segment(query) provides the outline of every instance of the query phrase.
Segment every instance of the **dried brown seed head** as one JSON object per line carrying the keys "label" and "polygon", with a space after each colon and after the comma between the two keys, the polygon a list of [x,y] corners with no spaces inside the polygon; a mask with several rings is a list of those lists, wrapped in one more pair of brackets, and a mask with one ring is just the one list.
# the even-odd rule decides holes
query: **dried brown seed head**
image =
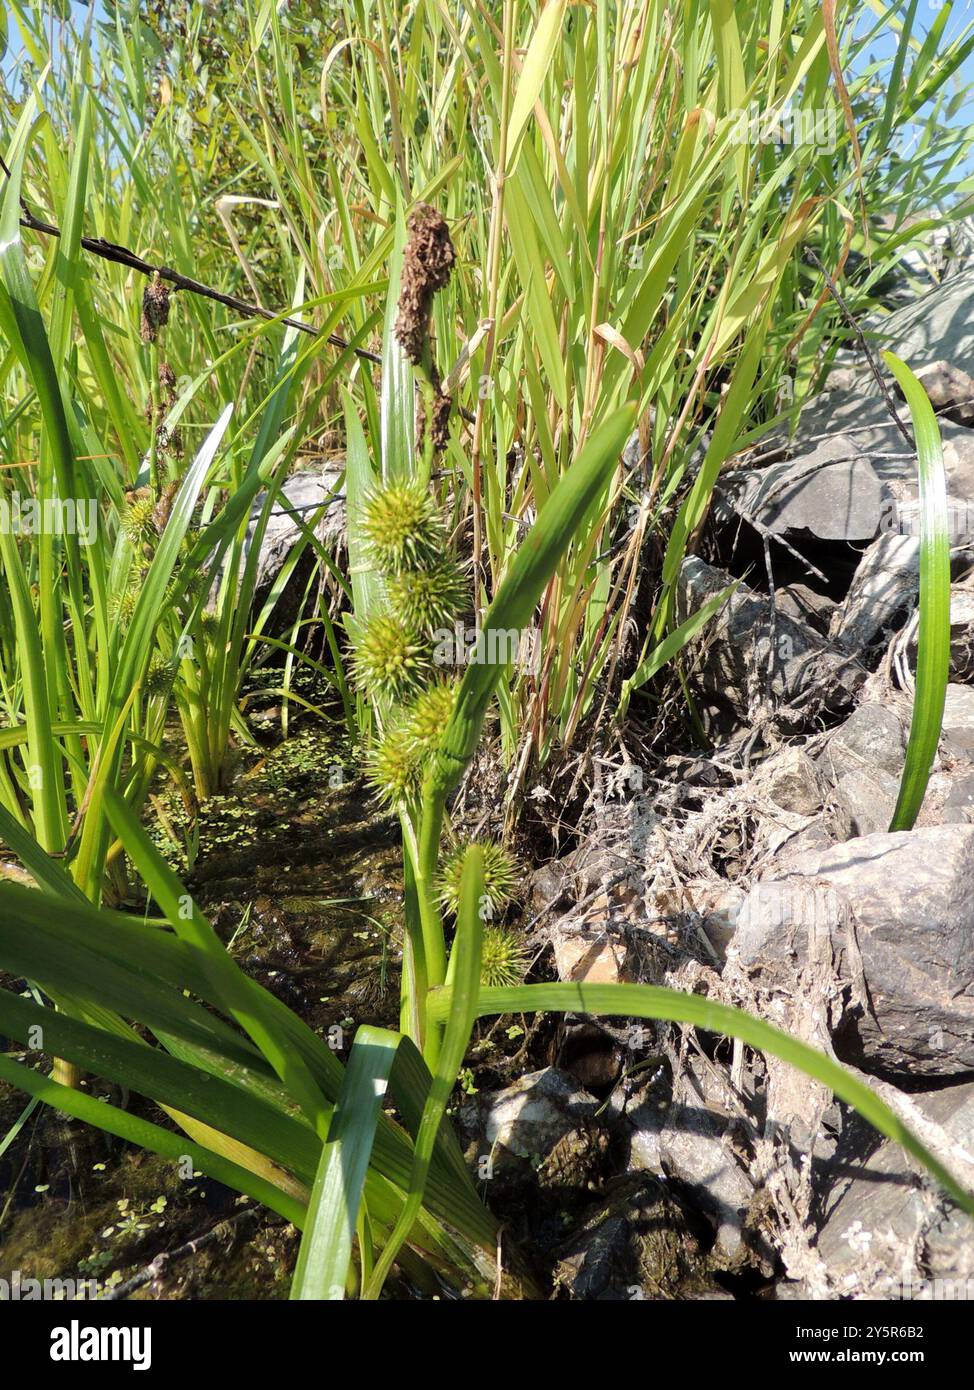
{"label": "dried brown seed head", "polygon": [[166,394],[170,404],[175,400],[176,390],[176,376],[171,366],[168,361],[162,361],[159,366],[159,382]]}
{"label": "dried brown seed head", "polygon": [[170,305],[170,290],[157,274],[147,285],[143,294],[141,324],[141,336],[144,342],[151,343],[157,341],[158,331],[168,323]]}
{"label": "dried brown seed head", "polygon": [[421,362],[428,337],[430,312],[434,295],[448,284],[456,256],[445,219],[431,205],[419,203],[409,218],[409,236],[404,253],[400,293],[395,332],[409,359],[416,365]]}

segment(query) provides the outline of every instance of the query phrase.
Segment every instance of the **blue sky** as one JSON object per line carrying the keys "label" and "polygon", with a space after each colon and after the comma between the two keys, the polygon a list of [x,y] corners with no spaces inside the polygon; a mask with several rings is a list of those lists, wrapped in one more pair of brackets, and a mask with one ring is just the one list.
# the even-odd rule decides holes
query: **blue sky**
{"label": "blue sky", "polygon": [[[947,26],[947,35],[954,35],[963,29],[964,25],[974,19],[974,0],[954,0]],[[945,0],[922,0],[918,7],[915,30],[920,37],[927,33],[938,11],[944,8]],[[14,18],[9,16],[8,52],[4,59],[4,67],[9,70],[10,63],[22,56],[23,50]],[[78,0],[71,0],[70,7],[73,18],[80,27],[84,22],[89,10],[89,5]],[[877,58],[892,53],[892,39],[888,38],[886,42],[878,42],[873,46]],[[860,24],[868,28],[875,20],[871,6],[863,3]],[[965,80],[974,82],[974,55],[963,66],[962,73]],[[94,0],[97,15],[104,15],[105,11],[99,0]]]}
{"label": "blue sky", "polygon": [[[9,75],[14,66],[25,58],[23,47],[14,17],[8,12],[9,29],[7,51],[0,62],[0,70]],[[974,0],[954,0],[945,31],[948,37],[955,36],[974,19]],[[945,7],[946,0],[923,0],[918,6],[914,27],[914,36],[920,41],[926,35],[938,12]],[[894,36],[888,30],[870,43],[869,53],[875,58],[891,57],[895,46]],[[90,5],[79,0],[70,0],[70,11],[76,27],[81,28],[89,17]],[[874,25],[876,17],[871,5],[863,2],[859,20],[860,32],[866,32]],[[974,83],[974,54],[960,68],[960,77],[963,82]],[[974,105],[971,109],[960,112],[955,119],[959,123],[974,122]],[[107,12],[101,0],[93,0],[96,17],[104,18]],[[41,5],[50,13],[51,7],[42,0],[28,0],[28,4]],[[905,4],[900,6],[901,14],[906,8]]]}

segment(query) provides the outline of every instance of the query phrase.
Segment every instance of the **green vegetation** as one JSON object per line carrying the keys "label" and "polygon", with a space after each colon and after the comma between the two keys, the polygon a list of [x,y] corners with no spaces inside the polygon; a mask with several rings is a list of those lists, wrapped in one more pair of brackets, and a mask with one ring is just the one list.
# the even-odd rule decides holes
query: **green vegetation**
{"label": "green vegetation", "polygon": [[[829,1058],[757,1019],[702,997],[644,985],[521,984],[530,962],[517,931],[498,923],[519,875],[508,849],[491,841],[454,845],[450,799],[494,719],[510,817],[529,777],[623,714],[716,612],[723,594],[678,626],[674,590],[722,469],[772,421],[792,422],[846,340],[845,321],[804,251],[812,249],[861,317],[906,248],[968,195],[954,79],[974,38],[912,37],[913,5],[835,6],[813,4],[512,1],[240,5],[227,11],[114,3],[50,49],[46,7],[9,0],[24,57],[1,102],[7,174],[0,211],[0,496],[94,517],[92,528],[0,529],[0,839],[37,886],[0,880],[0,1033],[49,1061],[0,1052],[0,1079],[78,1119],[207,1174],[275,1210],[304,1232],[293,1298],[380,1297],[390,1272],[491,1296],[498,1225],[476,1190],[446,1113],[479,1017],[546,1010],[677,1021],[733,1037],[799,1067],[907,1148],[972,1215],[974,1200],[869,1087]],[[170,780],[188,808],[227,789],[235,749],[257,745],[240,703],[248,678],[273,651],[282,705],[332,720],[365,749],[365,777],[401,825],[405,884],[400,1031],[359,1026],[344,1066],[322,1038],[239,966],[152,839],[150,792]],[[939,732],[947,658],[942,462],[931,409],[903,364],[890,360],[915,418],[925,505],[920,680],[897,829],[914,823]],[[348,552],[321,542],[313,513],[269,594],[258,589],[259,544],[294,465],[340,451]],[[484,635],[537,631],[536,659],[525,664],[488,639],[470,660],[443,669],[436,636],[466,621]],[[85,246],[84,237],[133,248],[147,263],[259,307],[249,314]],[[835,140],[769,144],[741,119],[753,108],[833,132]],[[163,1108],[165,1125],[97,1099],[76,1084],[81,1071],[119,1083]],[[302,555],[313,561],[300,610],[281,637],[271,621]],[[869,54],[876,33],[894,33],[896,82]],[[327,697],[318,707],[295,688],[301,665],[321,678]],[[320,660],[307,654],[308,631],[323,633]],[[533,1292],[516,1266],[506,1292]]]}

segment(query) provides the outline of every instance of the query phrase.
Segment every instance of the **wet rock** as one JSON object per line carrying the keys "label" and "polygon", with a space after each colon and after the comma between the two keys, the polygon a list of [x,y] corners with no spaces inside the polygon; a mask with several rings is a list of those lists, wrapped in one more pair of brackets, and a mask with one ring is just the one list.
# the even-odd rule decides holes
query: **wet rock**
{"label": "wet rock", "polygon": [[528,1160],[545,1159],[559,1142],[594,1119],[598,1104],[592,1096],[580,1088],[569,1074],[550,1067],[523,1076],[511,1087],[482,1099],[480,1122],[485,1143],[496,1164],[505,1154]]}
{"label": "wet rock", "polygon": [[718,1072],[688,1058],[675,1084],[672,1098],[666,1098],[654,1084],[648,1088],[641,1102],[626,1114],[630,1126],[630,1167],[646,1170],[679,1182],[687,1197],[705,1213],[715,1226],[718,1245],[727,1257],[739,1254],[748,1209],[755,1191],[748,1177],[744,1130],[738,1118],[738,1102]]}
{"label": "wet rock", "polygon": [[571,1200],[588,1190],[599,1188],[606,1169],[610,1143],[608,1132],[591,1120],[561,1137],[535,1169],[535,1180],[540,1191]]}
{"label": "wet rock", "polygon": [[708,1274],[708,1261],[684,1211],[661,1184],[643,1173],[613,1185],[613,1191],[558,1250],[554,1274],[555,1289],[562,1296],[577,1300],[622,1301],[626,1300],[695,1299],[718,1292]]}
{"label": "wet rock", "polygon": [[[974,1250],[970,1221],[929,1179],[918,1177],[899,1145],[887,1140],[867,1158],[858,1161],[831,1202],[816,1246],[838,1297],[974,1299]],[[974,1084],[966,1084],[913,1098],[923,1115],[942,1127],[949,1139],[969,1155],[974,1149]]]}
{"label": "wet rock", "polygon": [[[256,577],[256,593],[264,592],[273,584],[294,547],[305,540],[307,527],[317,539],[333,547],[343,539],[346,522],[344,491],[335,493],[343,470],[343,459],[322,460],[288,477],[272,507],[265,528],[260,532],[261,517],[267,503],[267,493],[260,493],[253,503],[245,543],[246,552],[259,542]],[[288,584],[298,592],[298,599],[284,608],[296,612],[306,579],[299,582],[293,574]]]}
{"label": "wet rock", "polygon": [[622,1059],[622,1052],[617,1042],[602,1028],[590,1023],[565,1021],[560,1027],[560,1041],[556,1060],[559,1068],[570,1074],[581,1087],[596,1096],[604,1096],[613,1086],[618,1078]]}
{"label": "wet rock", "polygon": [[[738,715],[746,719],[768,689],[779,705],[838,709],[849,703],[865,674],[854,657],[839,651],[811,629],[782,613],[772,614],[771,601],[740,584],[707,627],[703,642],[699,677],[706,693],[730,703]],[[677,586],[677,621],[683,621],[732,581],[730,575],[691,555],[683,562]],[[775,643],[774,659],[769,663],[771,637]]]}
{"label": "wet rock", "polygon": [[825,940],[831,967],[843,984],[846,1002],[838,1017],[832,1016],[833,1041],[839,1055],[880,1074],[950,1076],[974,1070],[974,826],[946,825],[893,834],[874,834],[792,861],[790,876],[754,884],[741,908],[732,951],[762,987],[791,996],[798,966],[809,959],[810,941],[818,959]]}
{"label": "wet rock", "polygon": [[632,1277],[630,1249],[631,1229],[628,1218],[621,1216],[606,1216],[575,1237],[562,1254],[554,1271],[555,1286],[564,1290],[574,1300],[595,1300],[614,1294],[616,1298],[628,1297],[628,1286],[623,1281],[627,1276]]}

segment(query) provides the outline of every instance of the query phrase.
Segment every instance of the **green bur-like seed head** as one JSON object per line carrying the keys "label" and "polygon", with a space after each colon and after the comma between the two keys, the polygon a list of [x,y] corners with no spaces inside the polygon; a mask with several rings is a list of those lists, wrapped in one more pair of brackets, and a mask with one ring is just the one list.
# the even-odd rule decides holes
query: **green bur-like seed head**
{"label": "green bur-like seed head", "polygon": [[385,803],[395,809],[415,803],[421,790],[424,758],[421,750],[417,748],[406,726],[396,725],[387,730],[382,737],[371,749],[366,775],[368,780]]}
{"label": "green bur-like seed head", "polygon": [[423,680],[429,668],[429,650],[417,633],[390,614],[376,613],[368,621],[358,640],[355,652],[355,676],[360,689],[367,695],[384,694],[396,698],[406,695]]}
{"label": "green bur-like seed head", "polygon": [[370,493],[365,500],[362,518],[362,530],[373,561],[378,569],[386,575],[400,575],[403,571],[429,568],[442,558],[446,545],[446,533],[433,496],[425,486],[419,483],[394,483]]}
{"label": "green bur-like seed head", "polygon": [[151,497],[136,497],[123,511],[120,519],[122,529],[132,545],[137,546],[157,539],[154,517],[155,504]]}
{"label": "green bur-like seed head", "polygon": [[429,570],[405,571],[390,578],[388,584],[388,596],[393,612],[409,625],[422,632],[433,632],[438,629],[451,628],[466,603],[466,587],[462,569],[451,557],[436,562]]}
{"label": "green bur-like seed head", "polygon": [[486,927],[482,935],[481,984],[489,988],[504,988],[518,986],[524,978],[530,959],[530,954],[522,939],[513,932],[502,927]]}
{"label": "green bur-like seed head", "polygon": [[[483,842],[484,904],[490,917],[496,916],[515,895],[518,879],[518,867],[515,860],[501,845],[491,842]],[[439,897],[445,909],[455,915],[458,910],[464,856],[467,846],[462,846],[447,861],[440,875],[438,886]]]}
{"label": "green bur-like seed head", "polygon": [[178,669],[178,663],[174,660],[167,659],[156,653],[151,659],[144,683],[144,689],[147,696],[168,695],[176,677]]}
{"label": "green bur-like seed head", "polygon": [[128,625],[134,613],[141,589],[133,585],[112,594],[109,599],[109,609],[112,619],[123,627]]}
{"label": "green bur-like seed head", "polygon": [[438,746],[454,706],[456,686],[441,680],[420,693],[414,702],[385,733],[371,750],[367,772],[367,778],[385,802],[395,808],[411,805],[418,800],[429,759]]}
{"label": "green bur-like seed head", "polygon": [[454,709],[458,685],[445,681],[438,681],[430,686],[418,696],[406,716],[406,728],[418,750],[425,756],[432,755],[438,747]]}

